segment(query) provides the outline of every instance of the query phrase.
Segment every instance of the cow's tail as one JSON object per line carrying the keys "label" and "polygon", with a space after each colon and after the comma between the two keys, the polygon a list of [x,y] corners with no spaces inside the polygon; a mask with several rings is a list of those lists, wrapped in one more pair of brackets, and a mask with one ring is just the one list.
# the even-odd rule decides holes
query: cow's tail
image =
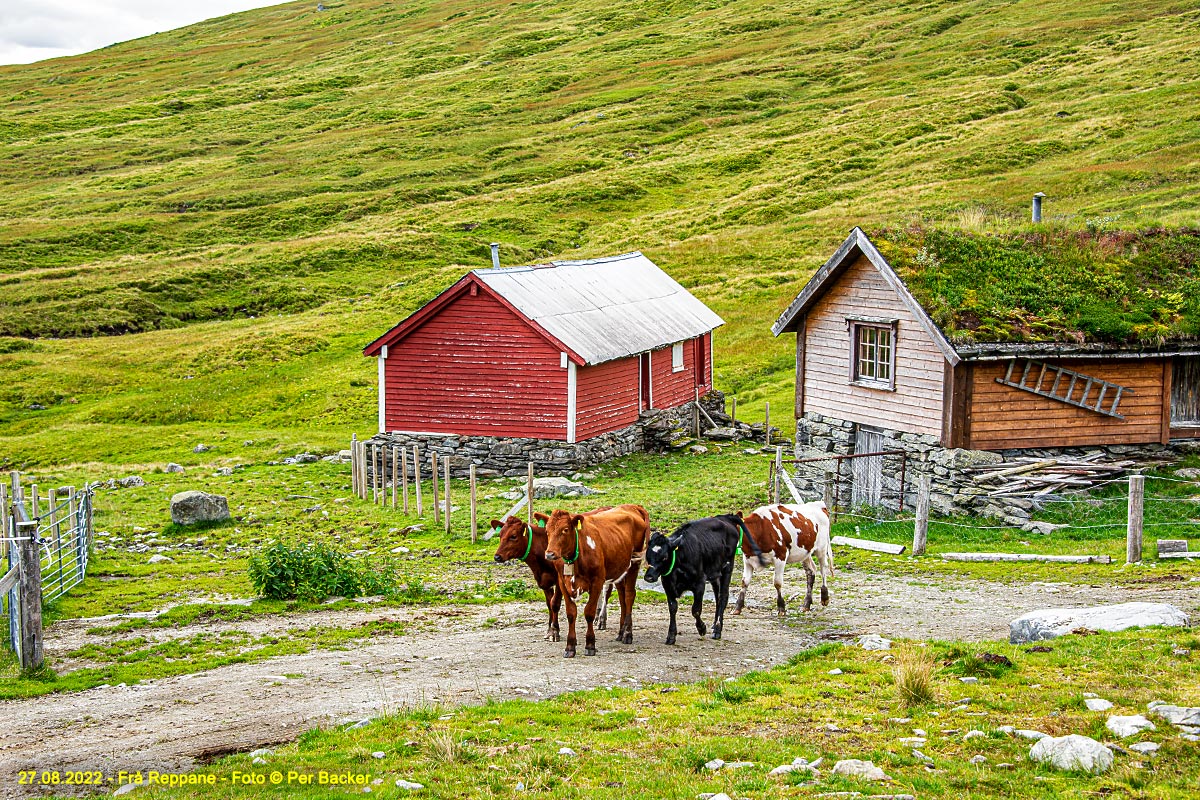
{"label": "cow's tail", "polygon": [[[750,549],[757,558],[760,567],[766,568],[773,563],[773,558],[769,557],[762,552],[754,538],[751,534],[742,517],[732,514],[732,518],[741,532],[741,538],[743,542],[747,542]],[[743,556],[745,559],[747,549],[743,548]]]}
{"label": "cow's tail", "polygon": [[831,521],[828,506],[822,501],[818,501],[822,516],[818,521],[818,542],[823,542],[824,554],[819,560],[822,577],[835,575],[836,571],[833,560],[833,554],[831,540]]}

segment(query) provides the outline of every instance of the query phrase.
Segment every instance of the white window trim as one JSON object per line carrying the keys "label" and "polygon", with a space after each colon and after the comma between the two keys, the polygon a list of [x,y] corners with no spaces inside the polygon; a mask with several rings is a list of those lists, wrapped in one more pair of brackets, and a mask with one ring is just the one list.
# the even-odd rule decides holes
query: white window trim
{"label": "white window trim", "polygon": [[672,372],[676,373],[684,371],[685,367],[684,350],[684,346],[683,342],[677,342],[672,345]]}
{"label": "white window trim", "polygon": [[386,369],[385,364],[389,350],[385,344],[381,349],[380,353],[377,359],[378,377],[378,433],[386,433]]}
{"label": "white window trim", "polygon": [[[872,317],[847,317],[850,338],[850,384],[865,388],[886,391],[896,391],[896,373],[898,333],[898,320]],[[859,358],[859,331],[865,328],[871,328],[890,331],[889,379],[885,381],[858,376]]]}
{"label": "white window trim", "polygon": [[568,361],[567,368],[567,443],[575,443],[577,434],[577,365],[572,361]]}

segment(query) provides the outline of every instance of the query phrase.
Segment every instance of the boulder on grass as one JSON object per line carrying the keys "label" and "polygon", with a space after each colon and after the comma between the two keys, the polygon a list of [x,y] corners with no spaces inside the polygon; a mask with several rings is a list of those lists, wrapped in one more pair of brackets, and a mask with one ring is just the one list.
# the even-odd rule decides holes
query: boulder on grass
{"label": "boulder on grass", "polygon": [[1047,737],[1039,740],[1031,748],[1030,757],[1033,761],[1042,762],[1061,770],[1101,773],[1107,771],[1113,764],[1113,753],[1100,742],[1085,736],[1073,734],[1061,737]]}
{"label": "boulder on grass", "polygon": [[222,496],[195,490],[176,493],[171,500],[171,518],[176,525],[190,525],[207,522],[217,522],[231,519],[227,499]]}
{"label": "boulder on grass", "polygon": [[1189,623],[1188,615],[1177,607],[1163,603],[1131,602],[1121,604],[1083,608],[1060,608],[1042,609],[1028,613],[1010,622],[1010,643],[1017,644],[1055,638],[1080,628],[1096,631],[1121,631],[1129,628],[1155,626],[1186,627]]}

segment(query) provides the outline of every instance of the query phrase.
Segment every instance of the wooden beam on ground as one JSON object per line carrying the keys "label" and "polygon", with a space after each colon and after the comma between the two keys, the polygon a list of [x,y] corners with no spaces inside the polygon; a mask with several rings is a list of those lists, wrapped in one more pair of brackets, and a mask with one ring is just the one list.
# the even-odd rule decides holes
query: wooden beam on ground
{"label": "wooden beam on ground", "polygon": [[834,536],[831,540],[831,544],[847,546],[860,549],[895,555],[903,554],[906,549],[906,545],[879,542],[843,536]]}
{"label": "wooden beam on ground", "polygon": [[1052,555],[1025,553],[942,553],[942,559],[950,561],[973,562],[1043,562],[1066,563],[1088,563],[1111,564],[1112,560],[1110,556],[1104,555]]}
{"label": "wooden beam on ground", "polygon": [[1181,551],[1179,552],[1165,552],[1157,554],[1159,559],[1170,558],[1200,558],[1200,551]]}

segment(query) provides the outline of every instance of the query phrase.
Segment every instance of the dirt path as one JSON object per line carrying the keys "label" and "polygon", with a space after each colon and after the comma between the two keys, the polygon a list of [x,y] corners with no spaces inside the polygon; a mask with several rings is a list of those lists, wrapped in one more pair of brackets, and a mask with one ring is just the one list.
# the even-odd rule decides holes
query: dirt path
{"label": "dirt path", "polygon": [[[371,608],[156,630],[155,636],[171,637],[223,630],[281,631],[312,624],[345,625],[382,617],[413,622],[408,635],[377,639],[340,651],[316,651],[126,687],[102,687],[83,692],[0,704],[4,732],[0,744],[0,797],[24,797],[12,776],[25,769],[171,770],[185,770],[218,755],[288,741],[309,728],[362,719],[418,703],[471,704],[492,696],[540,698],[579,689],[731,675],[776,664],[821,639],[874,632],[890,637],[954,639],[998,639],[1007,636],[1007,620],[1033,608],[1141,600],[1173,602],[1194,615],[1200,610],[1200,588],[1194,583],[1140,588],[1033,584],[1018,586],[961,580],[952,584],[858,572],[842,574],[835,584],[834,605],[795,624],[782,624],[774,615],[773,591],[765,580],[752,591],[753,606],[741,617],[730,618],[722,642],[682,634],[676,647],[663,645],[667,612],[663,602],[641,602],[635,612],[635,645],[615,645],[609,632],[599,634],[600,656],[563,660],[561,645],[542,641],[543,619],[534,603],[432,608]],[[49,632],[49,650],[60,652],[78,644],[97,620],[56,624]]]}

